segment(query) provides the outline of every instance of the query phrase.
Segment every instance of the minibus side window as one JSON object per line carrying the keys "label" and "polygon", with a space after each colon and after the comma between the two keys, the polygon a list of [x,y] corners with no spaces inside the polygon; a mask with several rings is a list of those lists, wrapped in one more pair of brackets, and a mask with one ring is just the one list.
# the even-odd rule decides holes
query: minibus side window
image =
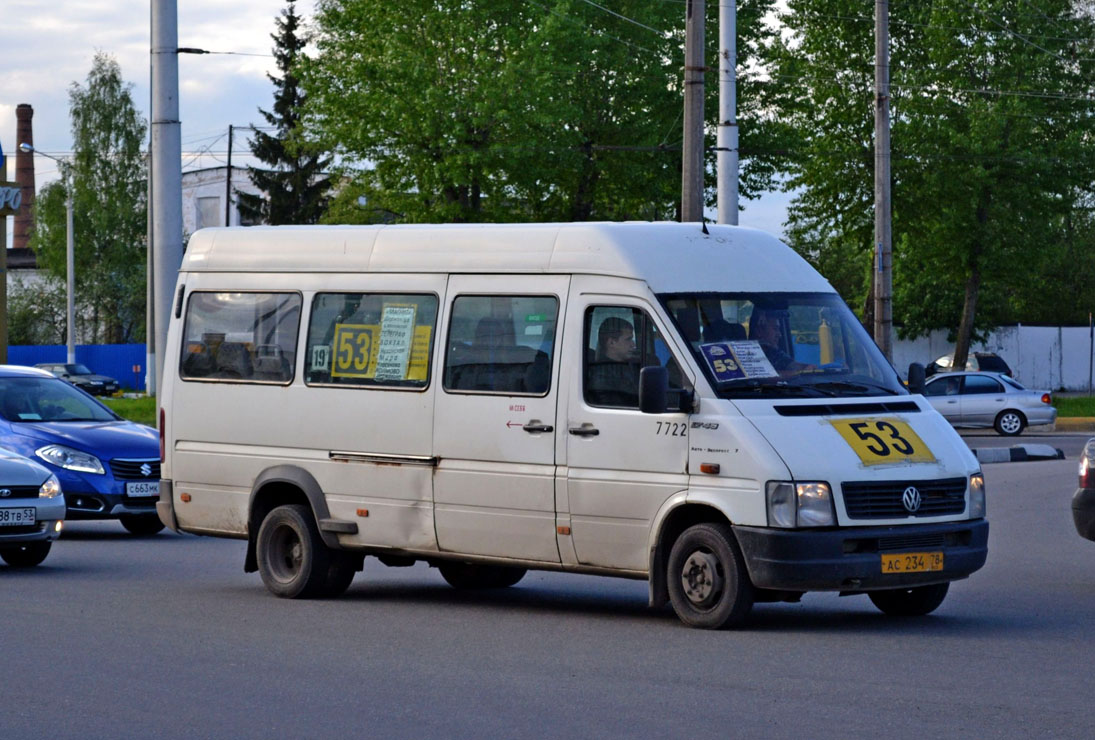
{"label": "minibus side window", "polygon": [[502,393],[510,395],[546,395],[550,388],[558,302],[554,296],[459,296],[454,300],[448,338],[443,384],[445,391],[457,393]]}
{"label": "minibus side window", "polygon": [[584,339],[583,392],[585,400],[591,406],[638,409],[638,383],[641,367],[664,366],[668,369],[670,388],[678,391],[683,389],[685,379],[665,340],[647,314],[640,309],[620,306],[591,306],[586,311],[584,325]]}
{"label": "minibus side window", "polygon": [[301,295],[295,293],[226,292],[192,292],[188,300],[180,359],[180,374],[183,380],[211,380],[235,382],[285,384],[292,382],[295,367],[296,345],[301,309]]}
{"label": "minibus side window", "polygon": [[355,293],[318,293],[314,296],[308,331],[305,364],[305,382],[310,385],[406,388],[421,389],[428,386],[439,299],[434,295]]}

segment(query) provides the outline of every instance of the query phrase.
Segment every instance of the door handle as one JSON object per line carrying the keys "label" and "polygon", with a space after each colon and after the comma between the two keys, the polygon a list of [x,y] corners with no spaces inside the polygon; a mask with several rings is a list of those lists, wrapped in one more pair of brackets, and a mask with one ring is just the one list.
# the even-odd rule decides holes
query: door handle
{"label": "door handle", "polygon": [[534,419],[531,420],[522,427],[525,432],[532,433],[548,433],[553,432],[553,426],[541,422],[538,420]]}
{"label": "door handle", "polygon": [[568,428],[568,430],[571,435],[580,436],[595,436],[599,435],[599,430],[588,423],[586,423],[581,426]]}

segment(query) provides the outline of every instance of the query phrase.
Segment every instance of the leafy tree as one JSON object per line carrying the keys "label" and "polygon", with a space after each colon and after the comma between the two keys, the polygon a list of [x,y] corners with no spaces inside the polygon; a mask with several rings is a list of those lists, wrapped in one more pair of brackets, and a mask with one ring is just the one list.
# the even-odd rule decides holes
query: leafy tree
{"label": "leafy tree", "polygon": [[[317,56],[302,62],[301,81],[309,96],[305,119],[311,133],[343,155],[351,185],[343,189],[332,213],[349,220],[459,221],[568,220],[675,217],[679,202],[684,4],[620,0],[610,9],[579,0],[517,1],[415,0],[396,6],[376,0],[320,0],[317,9]],[[747,0],[741,5],[742,65],[747,65],[766,30],[759,20],[773,0]],[[744,187],[762,187],[770,171],[745,167]],[[743,115],[743,146],[754,140],[756,130]],[[717,34],[708,32],[709,56],[714,66]],[[708,24],[717,28],[717,14],[711,12]],[[355,206],[363,196],[366,208]]]}
{"label": "leafy tree", "polygon": [[67,337],[65,283],[53,275],[45,274],[40,277],[30,278],[13,274],[8,299],[8,319],[9,341],[10,345],[39,345],[64,344]]}
{"label": "leafy tree", "polygon": [[[954,0],[891,4],[892,156],[895,319],[909,336],[946,326],[956,332],[956,362],[963,362],[975,331],[1009,320],[1031,292],[1047,288],[1031,275],[1045,264],[1046,246],[1064,244],[1067,222],[1090,179],[1094,154],[1090,108],[1095,32],[1091,17],[1076,13],[1069,0]],[[856,302],[868,298],[873,252],[873,16],[854,0],[791,0],[782,18],[791,35],[773,48],[773,103],[796,132],[790,187],[803,189],[789,213],[790,239]]]}
{"label": "leafy tree", "polygon": [[[97,53],[85,87],[73,82],[69,92],[74,154],[66,166],[73,199],[75,278],[78,336],[84,341],[111,343],[129,342],[143,338],[146,286],[146,172],[142,146],[147,128],[131,97],[132,84],[123,83],[117,62],[106,54]],[[35,226],[30,242],[39,262],[51,276],[64,280],[66,269],[65,185],[46,187],[36,201]]]}
{"label": "leafy tree", "polygon": [[237,191],[241,213],[256,221],[274,224],[313,224],[318,222],[326,209],[326,195],[331,183],[325,172],[331,161],[300,136],[299,125],[304,98],[294,69],[302,55],[307,40],[300,34],[300,17],[296,14],[294,0],[290,0],[276,22],[278,31],[270,36],[275,42],[273,50],[280,77],[268,75],[275,88],[274,111],[258,110],[267,122],[276,129],[275,135],[256,130],[250,141],[252,153],[272,168],[248,168],[252,182],[267,194],[265,198]]}

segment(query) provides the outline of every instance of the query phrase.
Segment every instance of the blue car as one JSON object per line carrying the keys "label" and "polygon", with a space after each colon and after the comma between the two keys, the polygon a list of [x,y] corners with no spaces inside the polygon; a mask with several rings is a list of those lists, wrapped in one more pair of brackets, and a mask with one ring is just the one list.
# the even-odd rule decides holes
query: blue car
{"label": "blue car", "polygon": [[164,528],[154,509],[159,492],[160,464],[159,438],[155,429],[123,419],[85,392],[42,370],[20,366],[0,366],[0,445],[42,464],[59,479],[67,507],[66,519],[118,519],[125,528],[135,534],[153,534]]}

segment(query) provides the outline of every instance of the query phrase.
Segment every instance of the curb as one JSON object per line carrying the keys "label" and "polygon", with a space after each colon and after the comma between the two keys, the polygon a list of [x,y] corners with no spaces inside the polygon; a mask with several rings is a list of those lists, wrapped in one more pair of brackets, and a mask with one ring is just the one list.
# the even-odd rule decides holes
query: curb
{"label": "curb", "polygon": [[1024,444],[1013,446],[1009,448],[992,447],[988,448],[976,448],[970,449],[981,463],[1024,462],[1024,461],[1055,460],[1065,459],[1063,451],[1045,444]]}
{"label": "curb", "polygon": [[1054,430],[1060,432],[1090,432],[1095,433],[1095,417],[1058,417],[1054,426]]}

